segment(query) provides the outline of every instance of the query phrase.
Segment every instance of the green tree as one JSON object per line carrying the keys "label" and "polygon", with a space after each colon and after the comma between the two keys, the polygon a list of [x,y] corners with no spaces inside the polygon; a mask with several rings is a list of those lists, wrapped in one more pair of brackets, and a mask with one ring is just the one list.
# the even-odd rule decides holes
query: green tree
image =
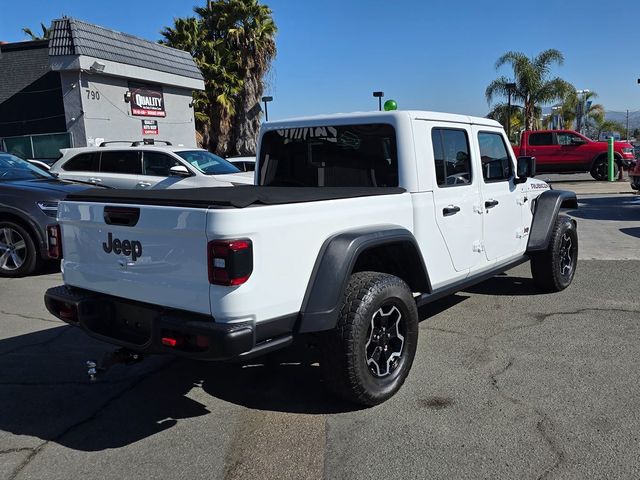
{"label": "green tree", "polygon": [[30,28],[26,27],[22,28],[22,30],[26,35],[30,37],[31,40],[44,40],[49,38],[50,34],[50,29],[46,27],[44,23],[41,23],[40,25],[42,33],[41,34],[37,34],[33,32]]}
{"label": "green tree", "polygon": [[196,119],[210,148],[222,155],[246,155],[255,153],[257,135],[260,125],[260,100],[264,91],[264,81],[276,53],[275,36],[277,30],[269,8],[255,0],[211,0],[206,7],[194,7],[197,16],[174,20],[174,26],[165,28],[161,33],[164,38],[161,42],[167,45],[190,51],[204,75],[206,92],[193,98],[196,111]]}
{"label": "green tree", "polygon": [[498,59],[495,65],[496,71],[505,65],[511,66],[513,73],[512,79],[502,76],[491,82],[484,92],[489,106],[496,97],[507,98],[509,92],[508,83],[515,83],[515,88],[512,92],[512,102],[521,106],[523,110],[524,126],[526,130],[532,130],[540,121],[541,106],[563,99],[569,90],[575,90],[571,84],[558,77],[550,78],[550,70],[553,64],[562,65],[564,60],[562,53],[554,49],[548,49],[531,58],[519,52],[507,52]]}
{"label": "green tree", "polygon": [[591,130],[593,126],[604,120],[605,113],[604,108],[601,104],[593,103],[593,99],[598,97],[598,93],[591,91],[580,95],[574,90],[570,90],[565,96],[561,104],[559,105],[561,114],[565,123],[565,128],[572,129],[576,129],[577,112],[579,102],[583,100],[583,105],[585,109],[583,116],[583,125],[587,131]]}
{"label": "green tree", "polygon": [[626,127],[620,122],[609,120],[603,119],[595,123],[593,127],[592,134],[594,139],[598,140],[603,132],[615,132],[620,133],[622,138],[626,137]]}
{"label": "green tree", "polygon": [[511,105],[511,109],[509,112],[509,105],[506,103],[500,103],[494,105],[493,109],[487,114],[487,118],[495,120],[501,123],[506,129],[509,122],[510,124],[511,137],[509,140],[513,143],[517,143],[519,138],[520,133],[523,129],[523,122],[522,107],[515,105]]}

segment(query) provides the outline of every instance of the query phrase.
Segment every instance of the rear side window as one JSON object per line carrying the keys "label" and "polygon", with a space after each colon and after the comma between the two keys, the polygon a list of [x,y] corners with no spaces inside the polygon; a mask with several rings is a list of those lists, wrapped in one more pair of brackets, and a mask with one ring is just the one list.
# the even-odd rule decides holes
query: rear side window
{"label": "rear side window", "polygon": [[539,133],[531,133],[529,136],[529,145],[534,146],[538,146],[553,145],[553,136],[552,132],[541,132]]}
{"label": "rear side window", "polygon": [[485,181],[490,182],[507,180],[511,178],[512,172],[512,163],[502,135],[498,133],[484,132],[480,132],[478,135],[483,175]]}
{"label": "rear side window", "polygon": [[89,153],[83,153],[75,156],[68,161],[63,164],[62,169],[66,171],[82,171],[97,172],[99,168],[99,152],[91,152]]}
{"label": "rear side window", "polygon": [[170,168],[175,166],[182,165],[179,161],[163,153],[151,151],[143,151],[143,175],[167,177],[170,176]]}
{"label": "rear side window", "polygon": [[467,132],[462,130],[443,128],[433,128],[431,134],[434,153],[435,168],[437,183],[439,187],[458,186],[472,183],[471,160]]}
{"label": "rear side window", "polygon": [[360,125],[304,127],[265,132],[262,138],[258,179],[259,185],[271,186],[342,187],[398,187],[398,165],[395,128],[387,124],[364,124]]}
{"label": "rear side window", "polygon": [[141,163],[138,151],[105,151],[101,153],[100,171],[107,173],[132,174],[141,174]]}

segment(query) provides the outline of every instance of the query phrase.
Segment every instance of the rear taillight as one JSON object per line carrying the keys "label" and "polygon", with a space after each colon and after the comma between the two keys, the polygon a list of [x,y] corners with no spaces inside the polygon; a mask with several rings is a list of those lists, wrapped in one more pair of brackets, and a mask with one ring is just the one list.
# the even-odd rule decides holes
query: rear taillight
{"label": "rear taillight", "polygon": [[253,269],[253,259],[252,242],[246,238],[241,240],[219,240],[208,242],[208,264],[209,280],[211,284],[234,286],[240,285],[246,282],[249,278]]}
{"label": "rear taillight", "polygon": [[61,230],[59,224],[47,226],[48,256],[53,259],[58,259],[62,258]]}

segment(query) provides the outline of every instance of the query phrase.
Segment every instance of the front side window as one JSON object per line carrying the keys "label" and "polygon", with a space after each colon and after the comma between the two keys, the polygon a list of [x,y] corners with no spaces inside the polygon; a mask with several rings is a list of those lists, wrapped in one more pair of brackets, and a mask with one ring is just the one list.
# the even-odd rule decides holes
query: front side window
{"label": "front side window", "polygon": [[143,175],[153,176],[168,177],[171,175],[170,168],[181,165],[179,161],[163,153],[152,151],[143,151]]}
{"label": "front side window", "polygon": [[581,143],[583,141],[582,138],[577,135],[567,132],[561,132],[557,134],[557,141],[559,145],[573,145],[577,143]]}
{"label": "front side window", "polygon": [[205,150],[194,150],[192,151],[183,151],[175,152],[176,154],[185,160],[192,166],[205,175],[215,175],[235,173],[239,173],[241,171],[226,160]]}
{"label": "front side window", "polygon": [[483,175],[485,181],[489,182],[507,180],[511,178],[512,172],[512,162],[502,135],[498,133],[484,132],[480,132],[478,135]]}
{"label": "front side window", "polygon": [[470,184],[472,181],[472,174],[470,153],[467,133],[463,130],[444,128],[433,128],[431,134],[433,147],[437,185],[441,187],[456,186]]}
{"label": "front side window", "polygon": [[2,154],[0,156],[0,182],[4,181],[17,180],[48,179],[53,179],[53,176],[28,162],[10,154]]}
{"label": "front side window", "polygon": [[141,174],[141,165],[139,153],[138,151],[106,151],[101,152],[100,171],[107,173],[130,174]]}
{"label": "front side window", "polygon": [[268,131],[262,136],[258,177],[259,185],[270,186],[331,187],[398,187],[398,165],[395,130],[393,126],[386,124],[363,124],[355,125],[305,127]]}
{"label": "front side window", "polygon": [[62,167],[63,170],[68,171],[76,171],[97,172],[99,169],[99,152],[89,152],[77,155],[65,163]]}

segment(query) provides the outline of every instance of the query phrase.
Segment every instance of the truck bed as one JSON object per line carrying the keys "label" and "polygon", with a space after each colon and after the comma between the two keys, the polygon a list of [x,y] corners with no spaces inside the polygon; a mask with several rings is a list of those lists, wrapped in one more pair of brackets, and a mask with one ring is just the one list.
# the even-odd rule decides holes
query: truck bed
{"label": "truck bed", "polygon": [[67,196],[66,200],[80,202],[116,203],[196,208],[243,208],[251,206],[289,204],[371,196],[400,194],[405,192],[404,188],[386,187],[272,187],[249,185],[232,187],[217,187],[186,189],[143,190],[109,189],[92,189]]}

